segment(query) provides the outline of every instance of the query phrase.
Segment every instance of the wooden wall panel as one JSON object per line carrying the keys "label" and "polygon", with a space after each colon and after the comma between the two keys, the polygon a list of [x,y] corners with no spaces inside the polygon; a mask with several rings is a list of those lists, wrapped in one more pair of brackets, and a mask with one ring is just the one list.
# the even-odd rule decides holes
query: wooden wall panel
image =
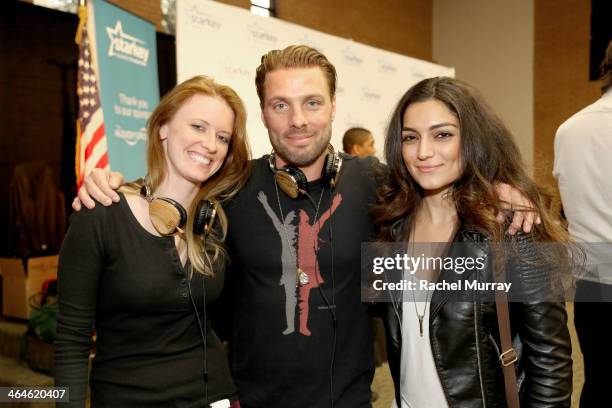
{"label": "wooden wall panel", "polygon": [[107,0],[108,2],[116,5],[142,18],[155,24],[158,31],[162,31],[161,20],[162,22],[162,14],[159,0],[149,0],[145,1],[139,0]]}
{"label": "wooden wall panel", "polygon": [[[432,60],[432,0],[386,0],[382,1],[360,0],[313,0],[309,1],[297,0],[279,0],[277,6],[277,18],[337,36],[348,38],[379,48],[421,59]],[[125,0],[109,0],[113,3],[135,14],[156,24],[158,30],[161,30],[161,12],[159,1]],[[219,2],[247,9],[251,6],[249,0],[220,0]]]}
{"label": "wooden wall panel", "polygon": [[534,83],[534,153],[535,175],[538,181],[551,186],[557,186],[551,174],[554,155],[554,136],[557,129],[568,117],[600,97],[599,84],[588,80],[589,69],[590,1],[584,0],[535,0]]}
{"label": "wooden wall panel", "polygon": [[390,0],[380,1],[358,0],[337,0],[333,1],[319,0],[306,1],[300,0],[282,0],[278,2],[277,14],[281,19],[321,31],[367,44],[376,47],[417,58],[428,60],[432,60],[432,0]]}

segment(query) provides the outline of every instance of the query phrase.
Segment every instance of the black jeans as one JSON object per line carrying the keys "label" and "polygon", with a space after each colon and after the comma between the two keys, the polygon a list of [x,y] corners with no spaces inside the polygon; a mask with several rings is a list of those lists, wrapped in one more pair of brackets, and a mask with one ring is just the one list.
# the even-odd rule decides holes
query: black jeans
{"label": "black jeans", "polygon": [[605,401],[609,401],[610,393],[610,381],[609,377],[612,366],[612,353],[610,349],[612,344],[612,337],[605,335],[612,323],[612,286],[588,281],[582,280],[578,282],[574,307],[574,321],[580,345],[584,358],[585,381],[580,400],[580,408],[600,407],[606,405]]}

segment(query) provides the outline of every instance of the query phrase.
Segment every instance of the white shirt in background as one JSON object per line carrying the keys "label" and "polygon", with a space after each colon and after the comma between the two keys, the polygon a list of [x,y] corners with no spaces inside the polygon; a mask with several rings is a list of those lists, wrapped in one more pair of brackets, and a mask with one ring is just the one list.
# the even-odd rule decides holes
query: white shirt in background
{"label": "white shirt in background", "polygon": [[[558,181],[564,211],[568,221],[570,234],[577,242],[612,242],[612,89],[609,89],[600,99],[572,116],[558,128],[554,143],[554,164],[553,175]],[[588,263],[598,265],[595,274],[583,276],[582,278],[612,285],[612,269],[610,264],[611,256],[608,252],[610,245],[590,245],[585,247]]]}

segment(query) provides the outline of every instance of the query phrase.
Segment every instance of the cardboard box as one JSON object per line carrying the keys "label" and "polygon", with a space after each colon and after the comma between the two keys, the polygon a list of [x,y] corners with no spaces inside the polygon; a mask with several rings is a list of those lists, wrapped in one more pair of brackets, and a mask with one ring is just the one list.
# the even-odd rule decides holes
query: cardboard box
{"label": "cardboard box", "polygon": [[3,279],[2,291],[3,315],[8,317],[28,319],[31,311],[29,301],[32,296],[41,292],[43,283],[47,280],[57,278],[58,256],[53,256],[27,258],[27,269],[24,268],[22,259],[10,258],[0,258],[0,273]]}

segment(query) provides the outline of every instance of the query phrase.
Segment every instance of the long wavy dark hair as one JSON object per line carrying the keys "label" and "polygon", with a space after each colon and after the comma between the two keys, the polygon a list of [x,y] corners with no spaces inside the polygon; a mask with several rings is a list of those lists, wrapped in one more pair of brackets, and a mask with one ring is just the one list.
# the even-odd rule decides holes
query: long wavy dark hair
{"label": "long wavy dark hair", "polygon": [[406,92],[398,103],[391,118],[385,142],[385,156],[389,171],[378,192],[378,200],[371,212],[378,231],[378,238],[382,241],[399,241],[407,239],[407,234],[423,198],[423,190],[409,173],[403,160],[401,133],[404,114],[409,105],[433,99],[442,102],[459,120],[461,133],[460,146],[460,156],[463,169],[462,174],[449,191],[450,197],[455,204],[458,217],[463,226],[478,230],[497,243],[503,241],[505,226],[497,222],[496,216],[502,208],[494,187],[497,182],[505,183],[517,189],[533,203],[534,208],[541,216],[542,224],[533,231],[539,242],[569,242],[567,231],[549,209],[552,195],[538,186],[526,172],[519,150],[511,134],[499,118],[487,104],[476,89],[461,81],[446,77],[437,77],[420,81]]}

